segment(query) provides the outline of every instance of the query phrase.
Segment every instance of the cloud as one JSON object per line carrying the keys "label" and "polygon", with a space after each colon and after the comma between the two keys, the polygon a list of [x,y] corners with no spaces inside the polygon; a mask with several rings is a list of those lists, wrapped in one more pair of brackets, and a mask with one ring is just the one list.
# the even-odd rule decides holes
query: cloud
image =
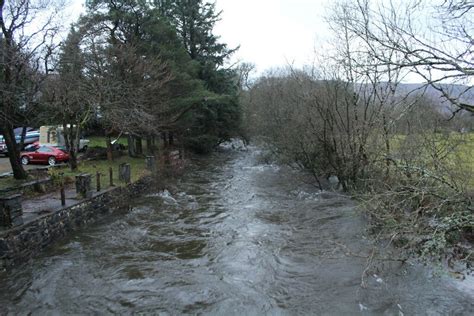
{"label": "cloud", "polygon": [[216,26],[216,34],[220,35],[223,42],[228,43],[231,47],[242,46],[234,59],[252,62],[256,64],[259,72],[271,67],[284,65],[289,62],[299,66],[312,61],[316,40],[325,38],[329,31],[323,19],[324,12],[327,1],[301,0],[216,0],[216,6],[218,10],[223,10],[222,19]]}

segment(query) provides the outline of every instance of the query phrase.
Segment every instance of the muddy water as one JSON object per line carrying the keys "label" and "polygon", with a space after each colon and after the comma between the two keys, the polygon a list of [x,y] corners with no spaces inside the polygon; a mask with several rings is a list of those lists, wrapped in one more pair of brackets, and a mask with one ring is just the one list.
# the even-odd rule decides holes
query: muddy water
{"label": "muddy water", "polygon": [[0,314],[100,314],[121,313],[166,314],[275,315],[300,314],[361,315],[445,315],[449,314],[468,315],[474,313],[473,291],[463,283],[444,276],[433,276],[433,269],[386,261],[367,266],[372,245],[364,230],[364,222],[348,198],[336,194],[320,193],[313,186],[304,183],[305,177],[301,172],[260,162],[258,149],[246,151],[227,151],[210,158],[194,161],[192,170],[169,191],[156,192],[132,201],[132,210],[103,220],[93,227],[85,229],[53,248],[29,265],[16,269],[9,275],[0,276]]}

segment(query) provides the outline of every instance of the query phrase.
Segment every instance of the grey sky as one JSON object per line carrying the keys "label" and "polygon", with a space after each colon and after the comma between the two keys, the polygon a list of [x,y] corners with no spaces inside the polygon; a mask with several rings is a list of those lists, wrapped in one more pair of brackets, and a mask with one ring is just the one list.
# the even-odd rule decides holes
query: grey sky
{"label": "grey sky", "polygon": [[314,49],[322,40],[327,38],[328,30],[323,18],[328,0],[216,0],[217,9],[223,10],[222,21],[216,26],[216,33],[222,36],[222,41],[227,43],[232,47],[240,45],[240,49],[234,59],[255,63],[259,72],[269,68],[290,63],[300,65],[311,62],[314,55]]}

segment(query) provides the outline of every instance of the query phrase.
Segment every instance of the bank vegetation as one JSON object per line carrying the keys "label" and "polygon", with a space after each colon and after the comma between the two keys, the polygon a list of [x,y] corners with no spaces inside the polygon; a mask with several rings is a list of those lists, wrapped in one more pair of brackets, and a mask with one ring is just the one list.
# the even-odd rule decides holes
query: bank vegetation
{"label": "bank vegetation", "polygon": [[[425,258],[450,262],[455,259],[473,263],[472,251],[474,216],[474,146],[472,96],[473,63],[469,56],[471,49],[472,6],[462,1],[446,1],[438,6],[423,1],[405,2],[400,6],[376,4],[361,0],[342,2],[334,5],[327,20],[334,32],[330,48],[319,54],[314,65],[299,69],[290,66],[268,72],[248,85],[242,95],[248,134],[262,138],[276,156],[291,165],[306,169],[314,175],[315,184],[326,190],[329,180],[337,179],[341,190],[349,192],[360,202],[360,208],[370,217],[373,229],[378,235],[412,254],[420,255]],[[432,22],[437,19],[443,21],[442,28],[435,25],[420,25],[417,19],[428,14]],[[402,83],[409,78],[418,78],[420,84],[413,85]]]}

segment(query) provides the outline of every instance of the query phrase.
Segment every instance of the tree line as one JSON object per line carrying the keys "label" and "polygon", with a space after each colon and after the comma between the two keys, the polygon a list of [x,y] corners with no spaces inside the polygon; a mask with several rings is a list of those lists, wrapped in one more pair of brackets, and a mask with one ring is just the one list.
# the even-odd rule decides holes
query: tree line
{"label": "tree line", "polygon": [[139,147],[144,138],[151,149],[157,138],[164,134],[179,138],[184,145],[198,152],[207,152],[221,142],[240,133],[240,112],[236,70],[226,67],[226,61],[237,50],[221,43],[212,30],[220,15],[213,3],[200,0],[149,1],[141,0],[86,0],[86,12],[70,28],[65,40],[59,42],[62,3],[55,1],[16,0],[12,1],[0,1],[0,25],[2,29],[1,64],[0,80],[2,102],[0,106],[1,132],[4,136],[15,179],[21,179],[27,176],[19,161],[19,152],[13,131],[15,127],[44,124],[62,125],[72,168],[77,168],[77,154],[80,135],[90,125],[98,126],[105,136],[109,158],[112,159],[112,137],[126,133]]}

